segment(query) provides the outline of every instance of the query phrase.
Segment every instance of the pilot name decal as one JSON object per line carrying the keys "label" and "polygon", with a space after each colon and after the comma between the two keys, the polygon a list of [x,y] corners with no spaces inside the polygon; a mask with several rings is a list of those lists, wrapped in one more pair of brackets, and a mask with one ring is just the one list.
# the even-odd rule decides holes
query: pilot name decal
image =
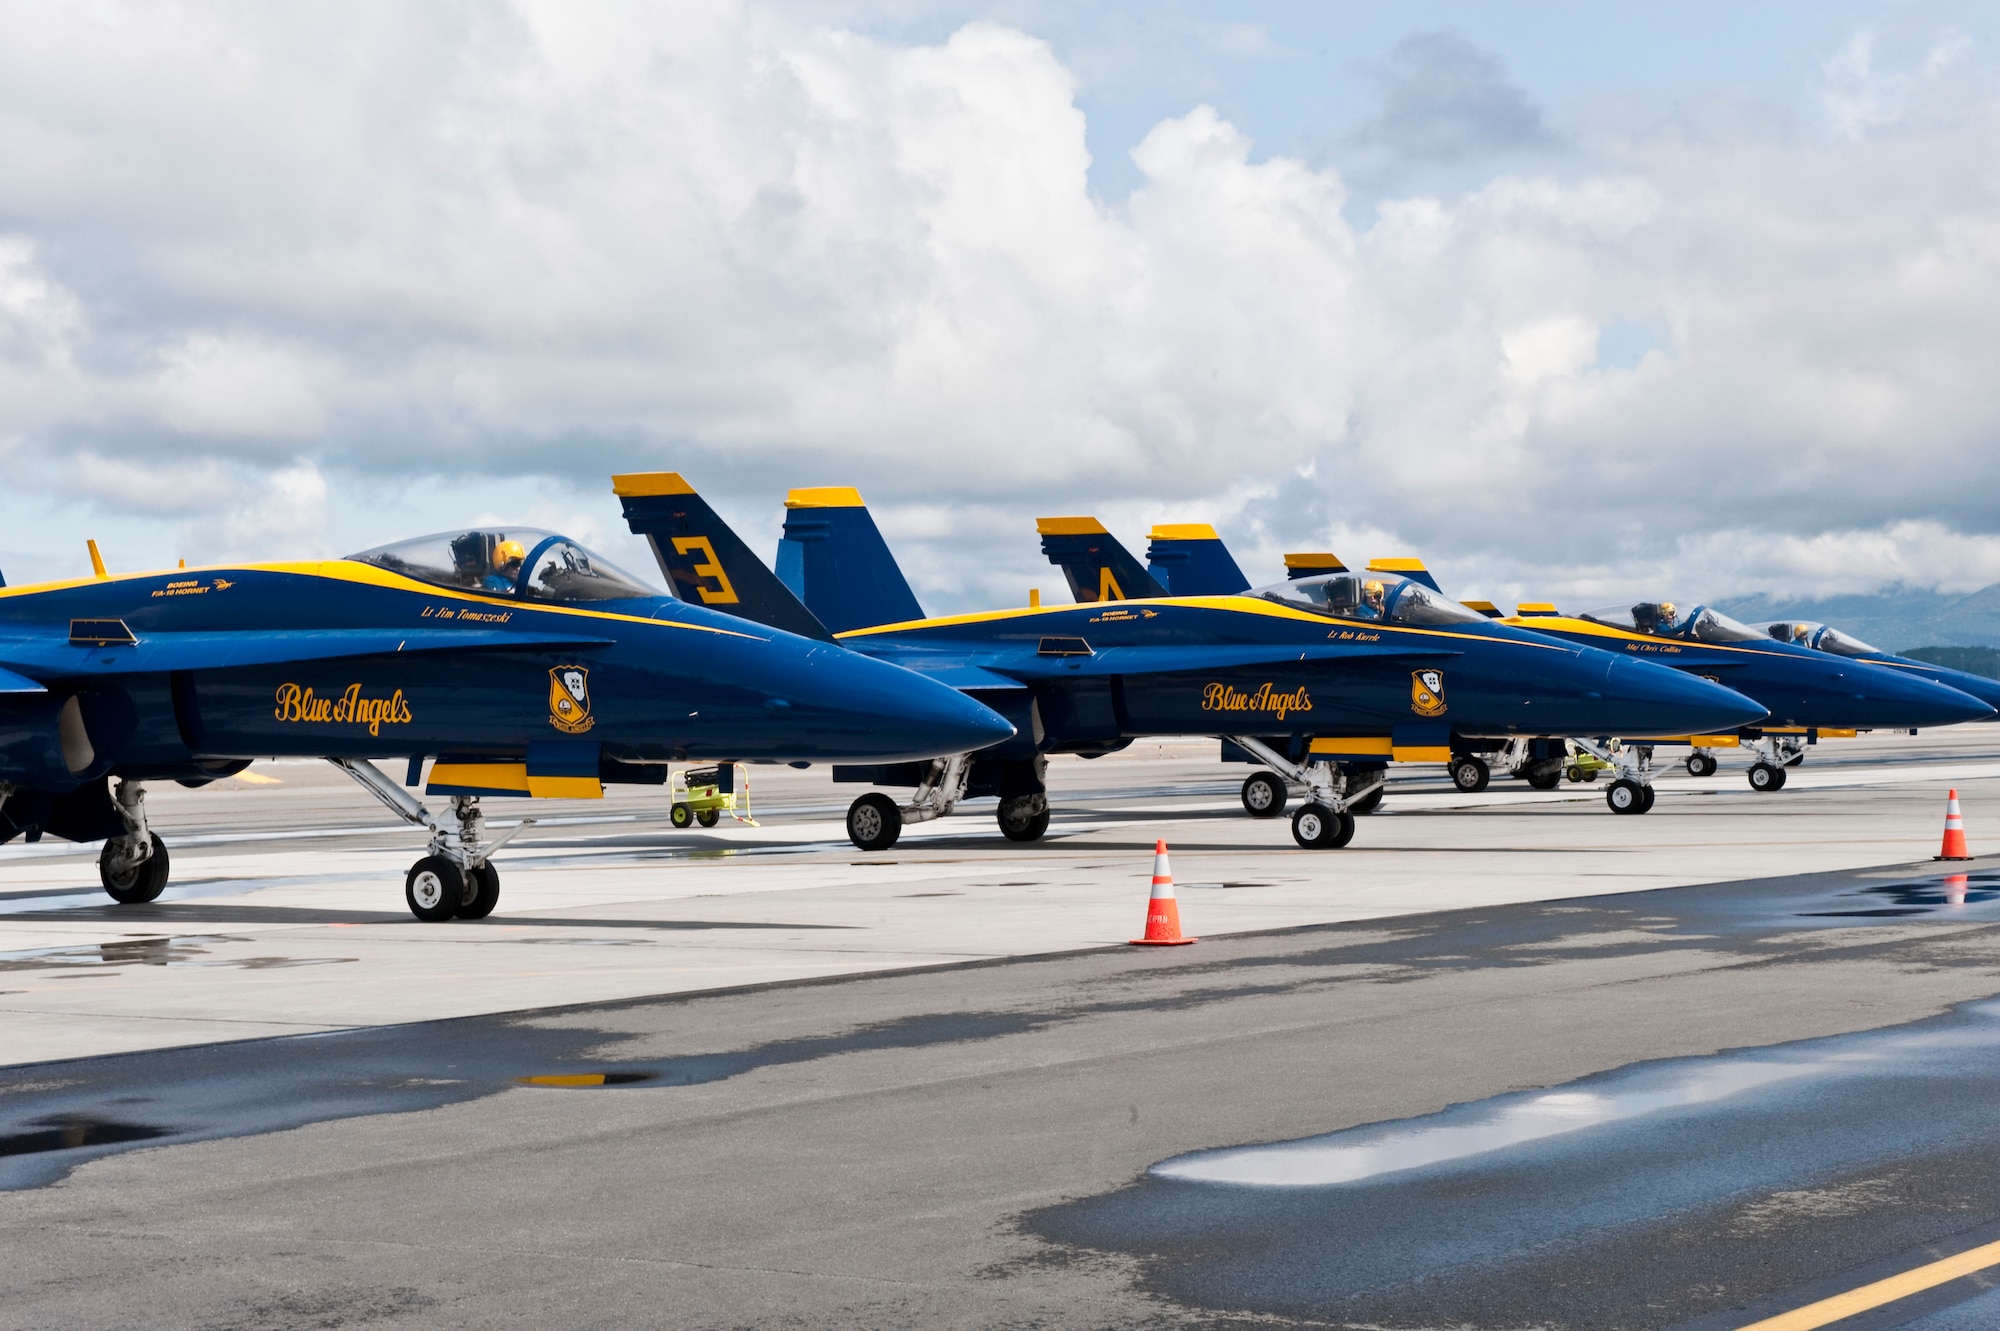
{"label": "pilot name decal", "polygon": [[1291,711],[1306,712],[1312,710],[1312,704],[1304,687],[1288,692],[1276,691],[1270,682],[1263,683],[1255,692],[1248,692],[1217,682],[1206,685],[1203,695],[1202,710],[1209,711],[1270,713],[1281,720]]}
{"label": "pilot name decal", "polygon": [[437,606],[425,606],[419,617],[462,622],[495,623],[508,623],[512,617],[512,611],[484,611],[466,607]]}
{"label": "pilot name decal", "polygon": [[563,665],[550,670],[549,720],[552,726],[566,734],[582,734],[594,727],[588,688],[588,668],[574,665]]}
{"label": "pilot name decal", "polygon": [[1444,696],[1444,681],[1442,671],[1437,669],[1424,669],[1412,672],[1411,701],[1412,711],[1420,716],[1431,718],[1445,714],[1447,708]]}
{"label": "pilot name decal", "polygon": [[227,580],[215,577],[210,583],[199,579],[186,579],[170,581],[164,587],[153,590],[149,595],[154,599],[207,594],[210,590],[225,590],[235,584]]}
{"label": "pilot name decal", "polygon": [[366,724],[371,736],[379,736],[381,725],[406,725],[412,722],[412,714],[402,689],[384,698],[364,698],[360,683],[350,684],[345,691],[334,697],[319,696],[313,688],[287,682],[277,689],[275,716],[278,721],[288,723]]}

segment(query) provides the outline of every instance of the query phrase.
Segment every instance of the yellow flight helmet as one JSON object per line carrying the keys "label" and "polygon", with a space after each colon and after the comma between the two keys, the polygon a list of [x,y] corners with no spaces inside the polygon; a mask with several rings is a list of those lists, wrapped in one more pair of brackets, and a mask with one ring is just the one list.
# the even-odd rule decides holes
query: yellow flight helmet
{"label": "yellow flight helmet", "polygon": [[495,547],[493,559],[495,569],[503,572],[517,569],[526,557],[526,550],[521,542],[511,539],[502,539]]}

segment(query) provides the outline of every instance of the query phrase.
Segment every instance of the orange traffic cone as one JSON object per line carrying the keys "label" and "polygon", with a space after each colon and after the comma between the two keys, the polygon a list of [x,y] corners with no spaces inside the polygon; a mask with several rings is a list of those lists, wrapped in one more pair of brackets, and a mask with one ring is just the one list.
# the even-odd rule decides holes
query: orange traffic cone
{"label": "orange traffic cone", "polygon": [[1129,941],[1134,945],[1154,945],[1167,946],[1193,944],[1197,938],[1182,936],[1166,843],[1161,839],[1156,841],[1155,859],[1144,938]]}
{"label": "orange traffic cone", "polygon": [[1968,851],[1961,812],[1956,791],[1952,789],[1948,794],[1948,798],[1941,852],[1935,859],[1949,861],[1973,859]]}

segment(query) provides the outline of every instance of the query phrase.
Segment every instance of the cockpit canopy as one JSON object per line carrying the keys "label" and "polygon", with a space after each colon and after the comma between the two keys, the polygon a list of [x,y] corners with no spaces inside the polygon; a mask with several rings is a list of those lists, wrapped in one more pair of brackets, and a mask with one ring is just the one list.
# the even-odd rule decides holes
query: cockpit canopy
{"label": "cockpit canopy", "polygon": [[1706,606],[1683,601],[1660,600],[1639,602],[1627,608],[1610,608],[1587,612],[1580,617],[1588,621],[1664,638],[1677,638],[1712,643],[1756,642],[1765,640],[1765,635]]}
{"label": "cockpit canopy", "polygon": [[1393,574],[1377,572],[1342,572],[1297,579],[1251,590],[1247,594],[1336,619],[1415,626],[1432,626],[1489,623],[1485,616],[1415,581]]}
{"label": "cockpit canopy", "polygon": [[1878,649],[1822,623],[1807,621],[1773,621],[1756,626],[1776,640],[1852,658],[1887,655]]}
{"label": "cockpit canopy", "polygon": [[539,529],[519,527],[494,527],[436,534],[389,544],[346,557],[441,587],[540,602],[583,602],[641,598],[658,599],[662,594],[566,537]]}

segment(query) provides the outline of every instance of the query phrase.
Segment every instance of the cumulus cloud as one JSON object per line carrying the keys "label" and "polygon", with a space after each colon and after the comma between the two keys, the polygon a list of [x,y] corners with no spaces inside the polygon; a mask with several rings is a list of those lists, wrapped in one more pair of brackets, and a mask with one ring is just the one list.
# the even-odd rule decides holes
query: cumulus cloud
{"label": "cumulus cloud", "polygon": [[[612,469],[681,467],[772,536],[785,484],[859,483],[936,609],[1020,598],[1038,566],[1029,522],[1039,513],[1100,509],[1134,537],[1149,520],[1217,520],[1263,577],[1283,549],[1353,542],[1341,554],[1424,553],[1468,593],[1565,595],[1679,572],[1729,592],[1932,581],[2000,567],[1990,354],[2000,315],[2000,218],[1992,73],[1960,36],[1863,33],[1825,59],[1820,120],[1749,102],[1691,102],[1642,133],[1553,124],[1489,53],[1450,33],[1412,36],[1379,67],[1379,109],[1327,164],[1268,153],[1207,105],[1162,120],[1131,149],[1140,182],[1126,200],[1095,197],[1075,77],[1034,34],[980,22],[929,46],[879,41],[722,0],[686,4],[168,8],[85,0],[0,7],[0,471],[16,504],[35,494],[178,523],[183,546],[233,554],[300,554],[376,486],[509,481],[575,487],[554,509],[585,514]],[[1381,191],[1398,169],[1442,161],[1462,184]],[[1659,330],[1643,353],[1608,355],[1607,337],[1632,327]]]}

